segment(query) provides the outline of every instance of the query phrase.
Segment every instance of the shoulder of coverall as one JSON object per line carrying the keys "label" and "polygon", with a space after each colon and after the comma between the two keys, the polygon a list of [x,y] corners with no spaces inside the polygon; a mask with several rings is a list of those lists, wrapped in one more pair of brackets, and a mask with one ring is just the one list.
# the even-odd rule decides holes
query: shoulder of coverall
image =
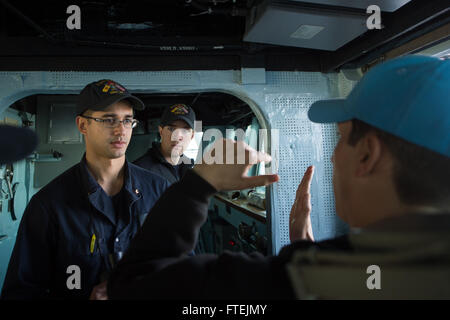
{"label": "shoulder of coverall", "polygon": [[38,199],[44,204],[50,201],[63,201],[63,199],[68,197],[72,198],[83,195],[83,184],[80,178],[80,163],[78,163],[73,166],[55,178],[39,190],[33,197]]}
{"label": "shoulder of coverall", "polygon": [[162,156],[159,150],[159,143],[155,142],[153,142],[151,147],[148,149],[146,153],[134,161],[132,163],[148,170],[154,166],[163,163]]}
{"label": "shoulder of coverall", "polygon": [[157,193],[161,194],[168,188],[169,184],[167,180],[159,175],[147,170],[127,161],[126,160],[127,172],[127,178],[124,186],[129,192],[133,192],[136,194],[142,193],[142,194],[153,193]]}

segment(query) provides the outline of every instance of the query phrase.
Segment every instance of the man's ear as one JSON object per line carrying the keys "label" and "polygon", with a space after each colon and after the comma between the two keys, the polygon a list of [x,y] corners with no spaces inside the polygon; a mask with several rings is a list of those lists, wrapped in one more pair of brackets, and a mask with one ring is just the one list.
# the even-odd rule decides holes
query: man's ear
{"label": "man's ear", "polygon": [[81,117],[82,116],[77,116],[76,119],[76,123],[77,127],[81,134],[86,134],[87,128],[86,130],[87,123],[86,119]]}
{"label": "man's ear", "polygon": [[358,162],[356,170],[356,175],[360,177],[369,174],[373,172],[379,163],[381,158],[382,148],[382,143],[378,136],[377,136],[375,132],[369,132],[362,138],[361,138],[356,147],[357,149]]}
{"label": "man's ear", "polygon": [[162,126],[158,126],[158,129],[160,137],[162,138],[162,133],[163,127]]}

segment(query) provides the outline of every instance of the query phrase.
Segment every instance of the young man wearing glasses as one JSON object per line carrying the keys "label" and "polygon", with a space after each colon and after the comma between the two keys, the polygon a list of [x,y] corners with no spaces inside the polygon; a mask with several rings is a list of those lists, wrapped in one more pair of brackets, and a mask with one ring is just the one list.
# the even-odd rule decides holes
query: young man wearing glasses
{"label": "young man wearing glasses", "polygon": [[130,94],[122,85],[110,80],[100,80],[86,86],[79,95],[76,123],[85,140],[86,150],[80,162],[56,178],[37,193],[31,200],[27,207],[22,219],[3,288],[2,295],[3,299],[81,298],[106,299],[106,277],[121,257],[148,213],[168,185],[167,181],[161,177],[128,162],[124,156],[137,122],[133,117],[133,108],[142,110],[145,106],[142,101]]}
{"label": "young man wearing glasses", "polygon": [[193,168],[194,160],[182,155],[190,143],[194,136],[194,131],[195,113],[193,109],[184,104],[176,104],[165,109],[161,118],[161,123],[158,128],[161,139],[160,143],[154,142],[148,152],[133,163],[137,165],[162,176],[167,179],[170,184],[179,181],[189,168]]}

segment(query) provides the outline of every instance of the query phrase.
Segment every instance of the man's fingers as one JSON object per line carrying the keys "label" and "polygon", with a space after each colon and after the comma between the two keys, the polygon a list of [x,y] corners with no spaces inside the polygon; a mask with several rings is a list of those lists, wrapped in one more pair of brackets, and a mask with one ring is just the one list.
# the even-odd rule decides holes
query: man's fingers
{"label": "man's fingers", "polygon": [[[227,139],[225,143],[228,147],[226,153],[230,152],[230,150],[234,150],[234,157],[230,157],[230,155],[227,155],[227,159],[233,158],[236,160],[232,163],[226,163],[229,164],[248,164],[252,165],[256,164],[260,162],[270,162],[272,157],[268,154],[254,149],[244,142],[242,141],[234,141]],[[230,144],[234,144],[234,148],[230,148]]]}
{"label": "man's fingers", "polygon": [[251,177],[246,177],[241,180],[237,186],[237,188],[232,190],[239,190],[251,188],[253,187],[264,186],[271,184],[278,181],[280,177],[276,174],[272,174],[270,175],[262,175]]}
{"label": "man's fingers", "polygon": [[310,193],[309,193],[305,194],[305,195],[303,199],[303,208],[305,208],[310,214],[311,208],[311,199],[310,201],[311,196]]}
{"label": "man's fingers", "polygon": [[314,172],[314,166],[309,166],[307,170],[305,175],[306,179],[304,189],[305,187],[305,193],[310,193],[310,188],[312,179]]}
{"label": "man's fingers", "polygon": [[[244,143],[245,151],[244,149],[245,155],[245,164],[249,164],[252,165],[256,164],[260,162],[269,162],[272,160],[270,155],[266,153],[259,151],[257,151]],[[238,152],[237,154],[237,156],[238,161],[240,157]],[[237,148],[238,151],[239,152],[239,148]]]}
{"label": "man's fingers", "polygon": [[309,166],[306,170],[302,179],[298,187],[297,192],[296,191],[297,196],[302,196],[300,195],[306,192],[309,193],[310,191],[310,186],[312,178],[314,171],[314,166]]}
{"label": "man's fingers", "polygon": [[242,141],[236,141],[229,139],[219,139],[212,147],[207,149],[202,156],[205,163],[210,164],[216,163],[217,164],[249,164],[253,165],[262,162],[270,162],[271,158],[269,154],[263,152],[257,151],[244,142]]}
{"label": "man's fingers", "polygon": [[205,150],[204,163],[199,162],[195,165],[194,170],[199,175],[211,184],[217,191],[232,190],[237,190],[260,186],[266,186],[279,180],[278,175],[267,175],[248,177],[247,174],[252,165],[262,162],[270,162],[271,158],[269,154],[255,150],[242,141],[234,141],[230,139],[221,139],[214,143],[212,147]]}
{"label": "man's fingers", "polygon": [[268,154],[264,152],[260,152],[258,153],[259,155],[259,162],[270,162],[272,161],[272,157]]}

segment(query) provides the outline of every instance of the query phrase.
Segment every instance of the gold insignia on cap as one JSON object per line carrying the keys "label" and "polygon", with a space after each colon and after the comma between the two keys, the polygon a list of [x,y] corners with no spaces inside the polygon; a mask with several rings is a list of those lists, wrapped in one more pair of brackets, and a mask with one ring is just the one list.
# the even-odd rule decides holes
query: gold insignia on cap
{"label": "gold insignia on cap", "polygon": [[184,115],[189,113],[188,107],[186,105],[182,104],[176,104],[170,108],[170,112],[176,115]]}
{"label": "gold insignia on cap", "polygon": [[103,85],[102,92],[108,93],[111,94],[121,94],[125,92],[127,90],[126,89],[116,82],[111,80],[104,80],[100,81],[96,84],[99,86]]}

